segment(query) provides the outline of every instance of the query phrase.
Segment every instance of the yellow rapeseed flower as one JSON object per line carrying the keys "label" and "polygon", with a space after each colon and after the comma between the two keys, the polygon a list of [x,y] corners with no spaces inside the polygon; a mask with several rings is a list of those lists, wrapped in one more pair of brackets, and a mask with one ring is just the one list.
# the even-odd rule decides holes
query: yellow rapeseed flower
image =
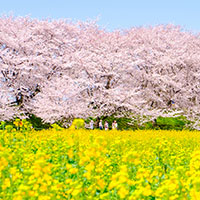
{"label": "yellow rapeseed flower", "polygon": [[117,191],[119,192],[117,192],[120,197],[120,198],[124,199],[129,193],[129,192],[126,188],[122,187]]}

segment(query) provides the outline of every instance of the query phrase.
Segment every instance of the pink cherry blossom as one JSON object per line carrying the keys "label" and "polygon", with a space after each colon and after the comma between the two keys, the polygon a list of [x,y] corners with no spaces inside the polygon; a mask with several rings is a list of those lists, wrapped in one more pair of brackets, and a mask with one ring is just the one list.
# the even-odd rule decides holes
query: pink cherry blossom
{"label": "pink cherry blossom", "polygon": [[[39,20],[21,17],[17,18],[9,17],[0,17],[0,119],[7,119],[22,113],[33,113],[47,121],[53,122],[64,117],[81,117],[107,115],[114,113],[130,113],[155,117],[169,111],[180,112],[189,117],[198,117],[200,105],[200,35],[184,31],[179,27],[171,25],[161,25],[153,27],[137,27],[127,30],[109,32],[100,28],[93,22],[82,22],[74,23],[64,20]],[[16,101],[15,106],[11,105],[10,95]]]}

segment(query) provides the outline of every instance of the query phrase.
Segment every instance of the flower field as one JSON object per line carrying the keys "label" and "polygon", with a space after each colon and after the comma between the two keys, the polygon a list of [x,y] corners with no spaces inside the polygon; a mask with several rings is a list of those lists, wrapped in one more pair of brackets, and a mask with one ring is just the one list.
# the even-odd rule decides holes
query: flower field
{"label": "flower field", "polygon": [[149,200],[158,199],[169,200],[186,199],[200,199],[200,131],[130,131],[70,130],[68,129],[60,131],[53,129],[42,131],[13,132],[3,131],[0,132],[0,199],[7,200],[32,200],[81,199],[106,199],[110,200],[125,199],[145,199]]}

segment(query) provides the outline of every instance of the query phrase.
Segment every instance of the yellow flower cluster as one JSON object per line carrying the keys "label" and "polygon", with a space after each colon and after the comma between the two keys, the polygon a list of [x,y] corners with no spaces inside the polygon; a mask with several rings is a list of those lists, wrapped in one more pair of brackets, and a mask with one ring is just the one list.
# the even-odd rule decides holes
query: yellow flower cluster
{"label": "yellow flower cluster", "polygon": [[198,131],[119,131],[81,130],[64,129],[59,131],[53,130],[18,132],[14,132],[10,133],[6,131],[0,132],[0,199],[7,200],[26,200],[24,199],[36,200],[89,199],[93,200],[102,199],[125,199],[130,200],[155,199],[157,200],[200,199],[200,135]]}

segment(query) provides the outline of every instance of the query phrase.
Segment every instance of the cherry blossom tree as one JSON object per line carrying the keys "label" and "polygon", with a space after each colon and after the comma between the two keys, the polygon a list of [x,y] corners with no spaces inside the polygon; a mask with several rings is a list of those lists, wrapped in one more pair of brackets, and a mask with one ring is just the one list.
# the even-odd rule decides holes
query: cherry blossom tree
{"label": "cherry blossom tree", "polygon": [[[0,118],[9,118],[20,113],[33,113],[46,121],[53,122],[62,118],[109,115],[115,113],[131,113],[155,117],[171,110],[181,112],[190,117],[198,116],[200,105],[200,35],[184,31],[179,27],[171,25],[163,25],[152,27],[142,27],[110,32],[100,28],[94,22],[80,22],[74,23],[64,20],[46,20],[40,21],[35,19],[25,18],[1,17],[0,22],[0,63],[1,75],[0,87],[1,91],[0,100]],[[7,100],[9,95],[15,99],[14,103]]]}

